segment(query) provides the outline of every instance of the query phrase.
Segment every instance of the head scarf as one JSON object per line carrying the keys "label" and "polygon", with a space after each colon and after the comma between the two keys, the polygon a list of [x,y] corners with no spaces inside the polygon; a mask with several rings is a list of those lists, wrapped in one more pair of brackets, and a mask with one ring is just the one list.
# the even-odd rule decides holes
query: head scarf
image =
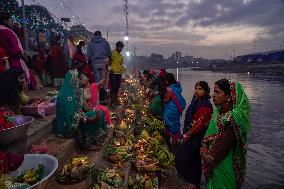
{"label": "head scarf", "polygon": [[[229,113],[229,119],[222,119],[222,125],[224,125],[232,119],[233,119],[236,125],[236,128],[234,128],[234,132],[237,139],[237,145],[236,149],[230,151],[228,155],[215,167],[213,171],[212,176],[207,184],[207,188],[217,188],[225,183],[220,181],[226,180],[226,185],[235,188],[240,188],[245,176],[246,160],[246,150],[245,145],[247,142],[247,136],[251,126],[249,118],[249,114],[251,110],[251,107],[249,101],[241,84],[237,82],[230,81],[231,96],[233,103],[233,109]],[[221,106],[216,106],[213,113],[212,118],[207,131],[204,140],[211,135],[216,135],[218,132],[217,119]]]}
{"label": "head scarf", "polygon": [[[244,143],[246,143],[247,137],[247,135],[251,127],[250,121],[249,118],[249,114],[251,110],[251,107],[249,101],[241,84],[237,82],[234,82],[230,81],[231,89],[231,95],[233,102],[233,108],[231,112],[231,115],[236,123],[241,132],[241,136]],[[210,125],[210,129],[207,130],[207,134],[205,135],[214,134],[218,132],[218,130],[216,120],[217,120],[217,116],[219,113],[221,107],[220,106],[216,106],[213,113]]]}
{"label": "head scarf", "polygon": [[165,77],[166,75],[166,70],[163,68],[158,70],[160,71],[159,76]]}

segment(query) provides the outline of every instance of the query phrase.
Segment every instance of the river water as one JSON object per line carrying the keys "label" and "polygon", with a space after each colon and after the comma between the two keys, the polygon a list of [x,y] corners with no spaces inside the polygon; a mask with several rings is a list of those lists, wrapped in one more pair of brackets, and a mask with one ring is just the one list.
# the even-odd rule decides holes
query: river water
{"label": "river water", "polygon": [[[208,82],[210,86],[212,95],[214,82],[220,79],[225,78],[240,82],[244,87],[248,97],[252,106],[251,118],[252,128],[249,135],[248,142],[247,170],[246,179],[243,188],[251,189],[252,188],[271,188],[275,189],[280,188],[284,188],[284,99],[284,79],[280,77],[272,77],[257,75],[224,73],[220,73],[205,71],[195,71],[188,69],[178,69],[178,79],[183,87],[183,95],[186,99],[187,107],[191,100],[195,83],[200,80],[204,80]],[[177,71],[175,70],[168,70],[176,75]]]}

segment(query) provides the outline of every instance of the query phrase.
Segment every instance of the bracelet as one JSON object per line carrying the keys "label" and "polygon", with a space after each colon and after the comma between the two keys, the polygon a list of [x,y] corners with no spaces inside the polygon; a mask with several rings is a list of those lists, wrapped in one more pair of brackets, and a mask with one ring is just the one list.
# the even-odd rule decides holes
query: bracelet
{"label": "bracelet", "polygon": [[84,116],[83,121],[84,124],[88,123],[87,122],[87,116]]}
{"label": "bracelet", "polygon": [[200,150],[200,156],[203,152],[204,153],[208,154],[208,149],[205,147],[201,147]]}

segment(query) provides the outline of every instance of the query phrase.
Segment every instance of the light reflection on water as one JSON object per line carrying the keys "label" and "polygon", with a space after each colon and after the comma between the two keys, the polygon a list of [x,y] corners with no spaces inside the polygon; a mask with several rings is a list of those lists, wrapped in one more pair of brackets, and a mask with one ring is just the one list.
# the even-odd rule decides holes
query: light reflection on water
{"label": "light reflection on water", "polygon": [[[188,107],[188,104],[192,98],[194,86],[197,81],[204,80],[208,82],[212,93],[215,81],[224,78],[235,80],[240,82],[244,88],[252,106],[251,120],[252,128],[248,140],[247,173],[246,179],[243,188],[284,188],[284,108],[283,104],[284,86],[284,79],[280,77],[268,77],[253,75],[226,73],[216,73],[204,71],[192,71],[188,69],[179,69],[179,80],[183,88],[183,95],[186,99]],[[176,75],[177,71],[175,70],[168,70]]]}

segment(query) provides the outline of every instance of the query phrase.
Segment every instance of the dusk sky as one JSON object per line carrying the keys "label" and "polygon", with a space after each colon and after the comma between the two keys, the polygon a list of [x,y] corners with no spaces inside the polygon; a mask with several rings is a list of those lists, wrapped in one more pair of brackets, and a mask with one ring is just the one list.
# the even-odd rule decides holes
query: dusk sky
{"label": "dusk sky", "polygon": [[[196,57],[215,58],[228,58],[235,55],[250,53],[257,51],[276,50],[274,49],[284,48],[284,0],[129,0],[129,36],[130,50],[137,46],[136,55],[150,55],[152,52],[161,54],[167,57],[175,51],[181,51],[183,55],[192,55]],[[51,12],[58,17],[67,17],[78,16],[89,31],[101,30],[106,37],[106,30],[109,29],[109,41],[112,46],[118,40],[122,40],[125,33],[125,20],[122,0],[35,0],[43,5]],[[34,0],[26,0],[26,4],[34,4]],[[79,23],[78,20],[73,19],[74,22]]]}

